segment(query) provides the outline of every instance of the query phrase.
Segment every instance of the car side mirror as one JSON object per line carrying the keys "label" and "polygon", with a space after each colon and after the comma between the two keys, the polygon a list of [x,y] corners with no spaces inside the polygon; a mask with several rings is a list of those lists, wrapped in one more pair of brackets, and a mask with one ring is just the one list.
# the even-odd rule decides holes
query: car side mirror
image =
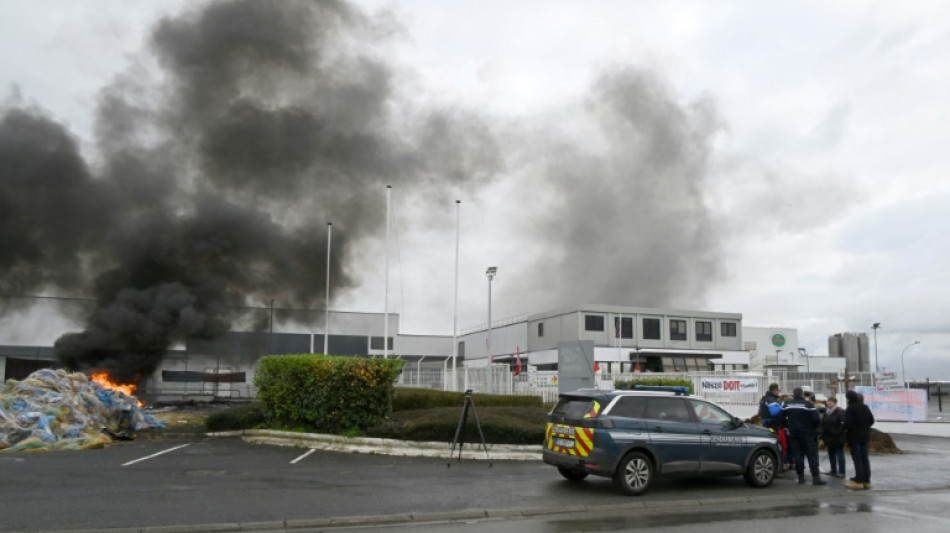
{"label": "car side mirror", "polygon": [[739,428],[743,427],[744,423],[741,419],[737,417],[733,417],[732,420],[732,427],[735,428]]}

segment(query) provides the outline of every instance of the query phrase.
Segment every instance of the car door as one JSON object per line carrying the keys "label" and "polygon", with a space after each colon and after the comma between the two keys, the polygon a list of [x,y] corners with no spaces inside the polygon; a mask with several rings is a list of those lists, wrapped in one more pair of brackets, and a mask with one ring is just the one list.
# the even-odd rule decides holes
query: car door
{"label": "car door", "polygon": [[649,441],[649,433],[647,423],[644,419],[644,413],[646,408],[647,398],[640,396],[620,396],[608,409],[605,414],[610,417],[614,425],[613,429],[610,433],[610,437],[617,448],[610,451],[619,453],[628,447],[638,445]]}
{"label": "car door", "polygon": [[748,440],[746,435],[735,427],[732,415],[720,407],[705,401],[693,399],[688,399],[689,405],[697,420],[700,431],[701,462],[699,470],[703,473],[725,472],[734,473],[741,473],[744,468],[744,462],[748,452]]}
{"label": "car door", "polygon": [[691,415],[685,398],[677,397],[652,396],[648,398],[644,417],[652,446],[656,453],[661,473],[674,473],[691,474],[700,472],[700,429]]}

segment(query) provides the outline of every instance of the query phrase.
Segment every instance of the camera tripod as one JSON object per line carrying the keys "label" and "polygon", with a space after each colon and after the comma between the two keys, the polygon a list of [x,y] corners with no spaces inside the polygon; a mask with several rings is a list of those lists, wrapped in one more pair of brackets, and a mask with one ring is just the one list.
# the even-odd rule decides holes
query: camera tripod
{"label": "camera tripod", "polygon": [[[459,452],[458,459],[460,462],[464,443],[463,429],[466,423],[469,409],[471,410],[475,420],[476,427],[481,438],[482,446],[489,461],[489,467],[492,467],[492,462],[481,426],[478,417],[472,397],[472,390],[470,389],[464,392],[463,407],[449,457],[450,461],[457,445]],[[451,467],[451,460],[446,466]]]}

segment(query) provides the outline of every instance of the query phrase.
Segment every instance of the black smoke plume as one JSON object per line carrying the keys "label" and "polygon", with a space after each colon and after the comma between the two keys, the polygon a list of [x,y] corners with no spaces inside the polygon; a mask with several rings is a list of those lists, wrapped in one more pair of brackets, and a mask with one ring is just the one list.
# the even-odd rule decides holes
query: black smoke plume
{"label": "black smoke plume", "polygon": [[[148,50],[137,63],[102,90],[98,105],[94,145],[84,150],[64,127],[38,109],[11,105],[0,114],[0,294],[50,293],[95,296],[96,310],[87,317],[85,331],[63,335],[55,344],[59,358],[73,368],[103,368],[128,381],[153,372],[171,343],[190,337],[212,338],[228,330],[246,306],[322,308],[325,296],[326,222],[334,222],[331,274],[333,296],[360,282],[359,250],[378,239],[385,221],[385,185],[390,184],[422,205],[448,204],[460,195],[475,194],[503,176],[512,209],[492,216],[507,240],[522,243],[505,256],[520,267],[505,270],[505,299],[524,302],[522,312],[586,302],[644,306],[697,305],[720,275],[719,235],[704,198],[710,149],[719,124],[711,99],[683,104],[655,72],[629,67],[610,68],[595,80],[585,102],[569,117],[522,117],[517,121],[489,120],[479,110],[433,107],[400,88],[404,75],[386,55],[387,44],[402,32],[387,17],[375,18],[341,1],[212,1],[160,21],[151,32]],[[450,225],[446,215],[413,215],[415,224],[428,231]]]}
{"label": "black smoke plume", "polygon": [[[324,305],[327,221],[334,221],[331,293],[350,286],[355,280],[344,263],[350,244],[375,235],[385,218],[384,187],[415,181],[437,184],[442,176],[491,174],[499,164],[490,140],[475,119],[452,111],[426,110],[407,127],[392,111],[400,106],[393,88],[394,71],[375,52],[389,30],[364,14],[340,2],[295,1],[265,2],[239,0],[207,3],[198,9],[159,21],[151,35],[151,56],[161,71],[156,83],[129,72],[102,90],[97,115],[95,156],[86,159],[67,130],[35,108],[7,108],[0,126],[0,293],[21,295],[52,289],[95,295],[96,305],[82,332],[65,334],[54,344],[58,358],[71,368],[105,369],[123,381],[133,381],[154,371],[171,343],[192,337],[211,338],[227,331],[244,306],[266,306],[270,300],[297,309]],[[468,161],[479,170],[458,169],[459,161]]]}

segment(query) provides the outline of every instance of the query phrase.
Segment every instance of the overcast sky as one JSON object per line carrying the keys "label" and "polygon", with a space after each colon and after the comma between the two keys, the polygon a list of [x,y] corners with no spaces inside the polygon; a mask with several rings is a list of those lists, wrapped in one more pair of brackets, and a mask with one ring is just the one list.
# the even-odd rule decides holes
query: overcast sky
{"label": "overcast sky", "polygon": [[[431,198],[395,185],[393,190],[394,238],[389,298],[405,333],[452,333],[456,199],[461,200],[458,327],[484,324],[487,304],[486,266],[499,266],[493,285],[493,317],[514,316],[568,303],[620,303],[742,313],[745,326],[795,328],[810,354],[827,354],[827,336],[839,332],[868,332],[877,321],[880,365],[899,370],[901,350],[917,339],[922,343],[905,352],[908,376],[950,379],[950,156],[950,65],[950,5],[945,2],[569,1],[356,1],[384,36],[373,53],[391,67],[401,113],[429,107],[460,110],[482,122],[500,147],[503,162],[481,186],[459,186]],[[84,151],[95,152],[93,117],[101,90],[142,65],[151,28],[160,17],[176,15],[184,2],[6,0],[0,6],[0,103],[38,107],[78,138]],[[659,111],[634,113],[638,122],[650,116],[659,132],[674,120],[674,148],[687,153],[673,165],[640,163],[654,154],[624,149],[642,137],[613,119],[633,102],[651,101]],[[353,287],[333,296],[335,309],[382,311],[384,248],[366,246],[351,253],[360,259]],[[8,315],[0,318],[0,342],[25,343],[54,333],[58,323]],[[674,189],[670,196],[642,204],[655,188]],[[567,216],[596,221],[592,227],[561,222]],[[613,180],[650,181],[651,185],[614,187]],[[590,189],[607,189],[610,203],[600,203]],[[569,301],[542,295],[570,293]],[[611,288],[603,292],[589,290],[592,283]],[[385,196],[382,186],[364,194]],[[647,96],[625,100],[632,90]],[[619,292],[621,301],[602,300]],[[601,239],[604,247],[583,245]],[[627,175],[625,164],[640,169]]]}

